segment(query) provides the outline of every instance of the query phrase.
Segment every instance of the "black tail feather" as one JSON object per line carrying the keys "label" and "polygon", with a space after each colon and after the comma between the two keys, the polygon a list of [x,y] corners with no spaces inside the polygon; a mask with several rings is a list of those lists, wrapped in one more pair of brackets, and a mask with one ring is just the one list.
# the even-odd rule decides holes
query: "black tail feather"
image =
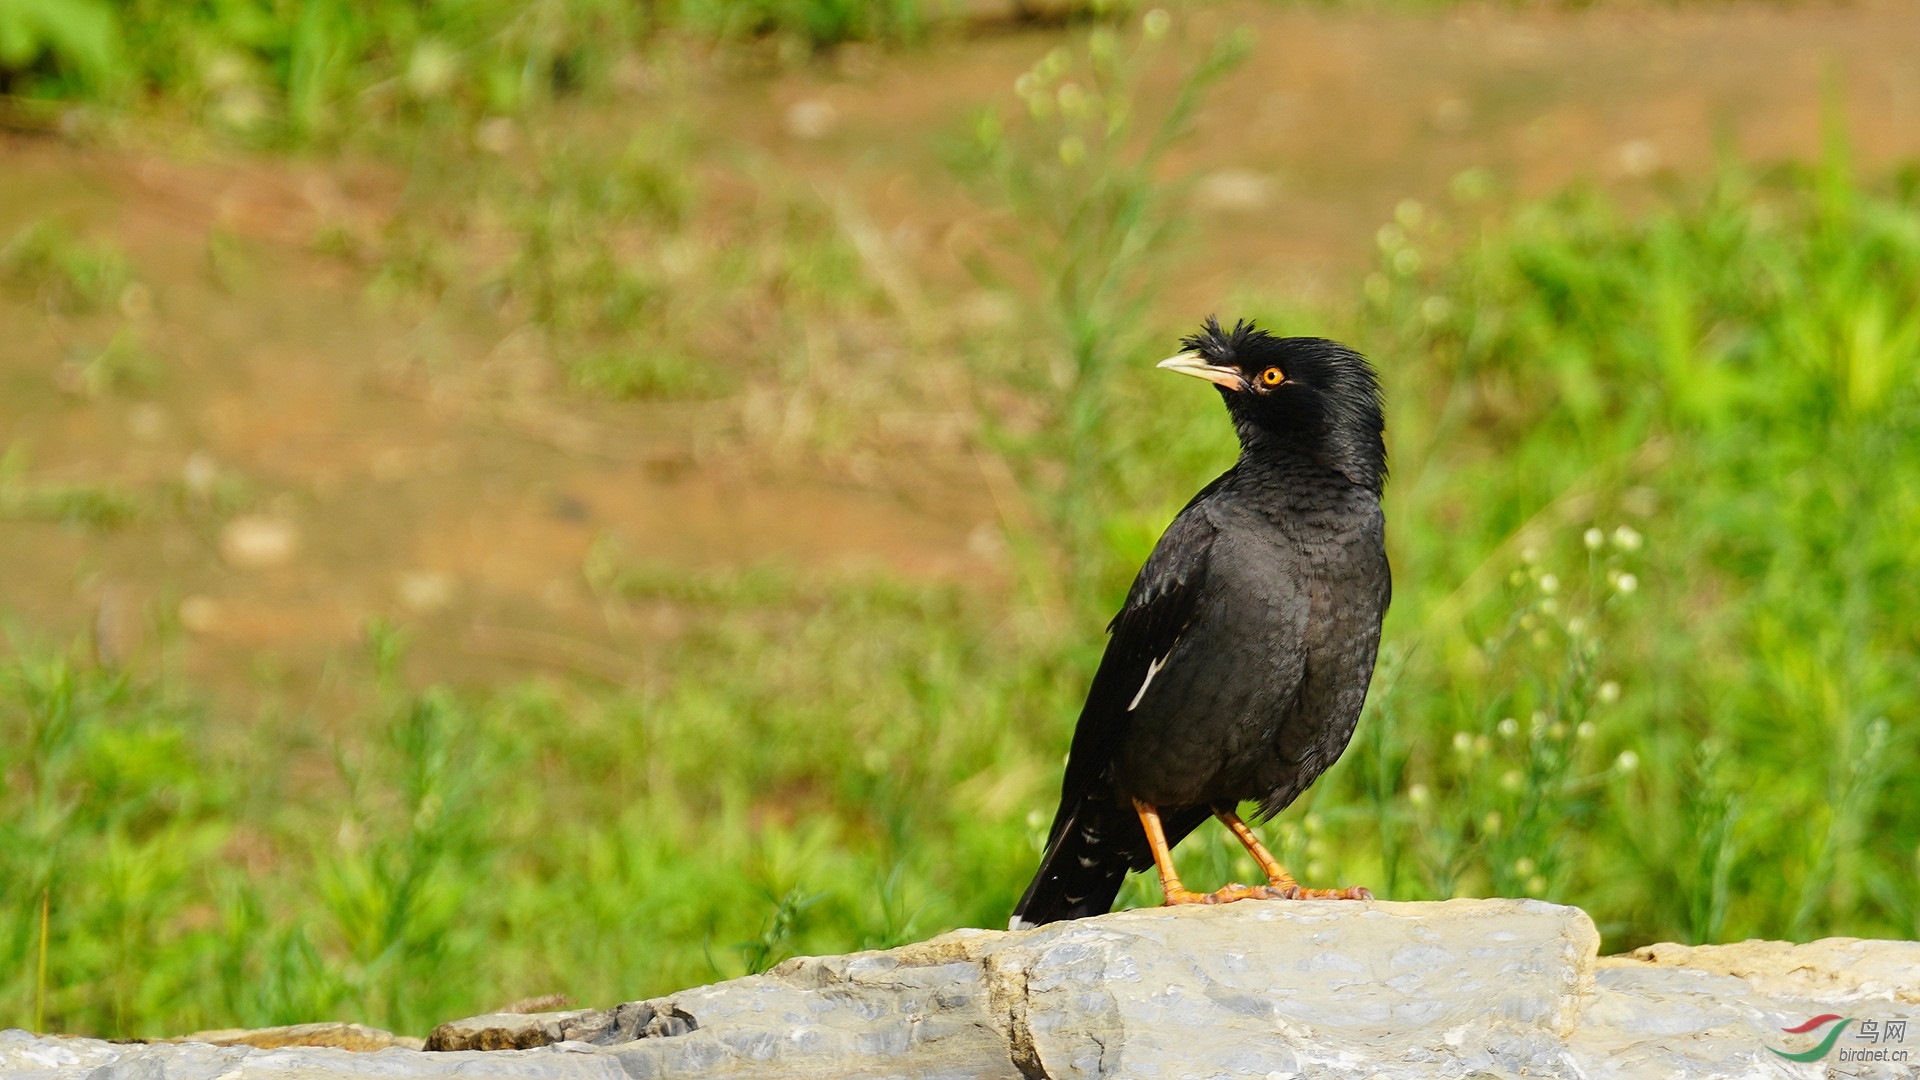
{"label": "black tail feather", "polygon": [[[1062,805],[1037,873],[1013,912],[1010,929],[1024,929],[1060,920],[1108,913],[1129,871],[1145,870],[1154,864],[1142,825],[1132,809],[1118,807],[1110,797],[1082,797]],[[1203,807],[1162,809],[1162,823],[1172,847],[1210,816],[1210,809]]]}

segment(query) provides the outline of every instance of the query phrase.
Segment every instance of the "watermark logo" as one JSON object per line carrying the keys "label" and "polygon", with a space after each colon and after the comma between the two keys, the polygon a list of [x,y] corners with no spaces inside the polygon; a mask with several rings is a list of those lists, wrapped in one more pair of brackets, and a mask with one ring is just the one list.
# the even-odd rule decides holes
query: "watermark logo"
{"label": "watermark logo", "polygon": [[1823,1014],[1809,1019],[1801,1024],[1780,1029],[1787,1034],[1803,1034],[1829,1024],[1834,1024],[1818,1044],[1808,1050],[1800,1052],[1790,1052],[1770,1047],[1768,1049],[1779,1057],[1796,1062],[1810,1062],[1822,1059],[1830,1052],[1846,1027],[1853,1022],[1853,1018],[1844,1018],[1836,1014]]}
{"label": "watermark logo", "polygon": [[1786,1034],[1800,1035],[1826,1028],[1818,1043],[1809,1049],[1795,1052],[1769,1047],[1769,1051],[1784,1059],[1797,1062],[1811,1062],[1824,1059],[1832,1052],[1848,1027],[1854,1024],[1853,1042],[1862,1042],[1875,1045],[1840,1047],[1839,1060],[1846,1062],[1908,1062],[1910,1053],[1903,1047],[1889,1047],[1887,1043],[1904,1043],[1908,1021],[1903,1018],[1884,1019],[1843,1017],[1837,1014],[1821,1014],[1796,1025],[1780,1029]]}

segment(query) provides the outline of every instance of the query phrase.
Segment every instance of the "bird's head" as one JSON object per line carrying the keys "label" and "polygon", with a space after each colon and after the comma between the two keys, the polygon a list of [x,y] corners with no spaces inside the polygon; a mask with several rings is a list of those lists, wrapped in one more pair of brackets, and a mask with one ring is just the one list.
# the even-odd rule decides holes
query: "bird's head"
{"label": "bird's head", "polygon": [[1198,333],[1182,340],[1184,351],[1159,363],[1159,367],[1204,379],[1219,387],[1246,451],[1275,450],[1301,453],[1346,475],[1352,482],[1379,491],[1385,480],[1384,422],[1377,377],[1365,357],[1331,340],[1301,337],[1277,338],[1243,320],[1227,331],[1211,316]]}

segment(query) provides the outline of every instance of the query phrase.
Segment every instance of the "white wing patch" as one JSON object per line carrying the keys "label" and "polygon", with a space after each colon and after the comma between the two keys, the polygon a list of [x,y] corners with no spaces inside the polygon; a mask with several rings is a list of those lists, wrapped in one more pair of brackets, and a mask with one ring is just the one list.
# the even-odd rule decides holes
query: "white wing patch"
{"label": "white wing patch", "polygon": [[1134,711],[1142,700],[1153,679],[1164,666],[1170,653],[1152,661],[1149,666],[1145,679],[1133,699],[1127,707],[1128,712]]}

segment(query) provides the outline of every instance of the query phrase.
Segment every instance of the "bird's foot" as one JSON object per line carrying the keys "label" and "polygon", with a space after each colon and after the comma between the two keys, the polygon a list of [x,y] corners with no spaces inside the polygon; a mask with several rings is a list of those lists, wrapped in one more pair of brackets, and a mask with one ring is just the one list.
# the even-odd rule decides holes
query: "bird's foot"
{"label": "bird's foot", "polygon": [[1252,886],[1234,883],[1210,893],[1198,893],[1182,888],[1169,891],[1165,901],[1166,906],[1193,904],[1215,905],[1250,899],[1268,900],[1289,898],[1285,891],[1268,885]]}
{"label": "bird's foot", "polygon": [[1180,887],[1164,887],[1164,893],[1163,906],[1176,906],[1217,903],[1212,894],[1198,893]]}

